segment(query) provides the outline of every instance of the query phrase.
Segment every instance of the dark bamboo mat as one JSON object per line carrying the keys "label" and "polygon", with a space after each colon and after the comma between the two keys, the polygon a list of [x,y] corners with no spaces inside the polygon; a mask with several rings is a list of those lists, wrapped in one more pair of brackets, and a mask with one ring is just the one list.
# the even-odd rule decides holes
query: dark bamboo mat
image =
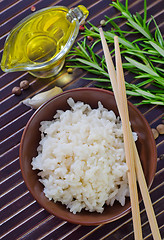
{"label": "dark bamboo mat", "polygon": [[[7,240],[24,239],[28,240],[43,239],[45,240],[60,239],[74,240],[79,239],[91,240],[102,239],[110,240],[121,239],[129,240],[133,239],[133,230],[131,213],[114,222],[98,226],[82,226],[69,223],[49,214],[46,210],[42,209],[38,203],[33,198],[29,192],[23,180],[20,169],[19,162],[19,151],[20,141],[25,125],[34,111],[26,106],[20,103],[24,99],[33,95],[38,92],[49,89],[56,85],[61,87],[65,90],[74,88],[88,86],[86,87],[94,86],[94,83],[83,79],[84,76],[92,76],[80,70],[76,70],[68,76],[65,67],[59,75],[50,80],[48,79],[38,80],[26,72],[5,73],[0,70],[0,97],[1,101],[0,106],[0,170],[0,194],[1,198],[0,203],[0,220],[1,224],[0,229],[0,239]],[[48,1],[44,0],[0,0],[0,60],[2,55],[4,43],[7,36],[10,31],[19,21],[32,12],[30,7],[35,6],[37,10],[50,6],[57,5],[64,5],[70,8],[82,4],[86,6],[90,12],[89,20],[98,27],[101,21],[107,14],[110,18],[118,12],[110,6],[111,0],[79,0],[75,1],[69,0]],[[158,157],[156,174],[150,190],[150,194],[162,237],[164,238],[164,199],[163,195],[164,189],[164,160],[160,157],[164,152],[164,139],[162,134],[156,141]],[[156,127],[161,121],[163,115],[164,117],[164,108],[160,106],[145,105],[138,107],[149,123],[151,127]],[[163,34],[164,32],[164,23],[163,0],[148,0],[148,19],[153,14]],[[144,239],[150,240],[152,237],[143,202],[140,205]],[[30,88],[22,93],[20,96],[15,96],[11,93],[13,86],[19,86],[20,81],[27,79],[30,83]],[[137,11],[143,14],[143,0],[129,1],[130,10],[134,13]],[[132,75],[126,72],[126,80],[133,81]],[[130,96],[129,100],[133,103],[137,100]],[[77,40],[81,39],[80,33]],[[98,53],[103,50],[97,49]]]}

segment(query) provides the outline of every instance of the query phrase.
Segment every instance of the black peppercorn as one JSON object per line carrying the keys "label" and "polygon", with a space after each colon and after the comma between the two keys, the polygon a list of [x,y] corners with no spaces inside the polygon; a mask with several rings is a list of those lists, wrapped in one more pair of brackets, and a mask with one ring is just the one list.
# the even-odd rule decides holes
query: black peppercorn
{"label": "black peppercorn", "polygon": [[12,92],[14,94],[18,96],[21,95],[22,91],[21,93],[21,88],[19,87],[13,87]]}
{"label": "black peppercorn", "polygon": [[26,80],[24,80],[20,82],[20,88],[25,90],[26,89],[29,87],[29,82]]}

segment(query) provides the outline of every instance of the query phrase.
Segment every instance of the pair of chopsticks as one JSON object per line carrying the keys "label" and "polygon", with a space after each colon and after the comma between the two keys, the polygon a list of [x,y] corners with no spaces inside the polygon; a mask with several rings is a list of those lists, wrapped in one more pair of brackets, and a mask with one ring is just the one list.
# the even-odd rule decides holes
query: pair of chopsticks
{"label": "pair of chopsticks", "polygon": [[126,161],[128,168],[128,180],[129,184],[130,194],[132,213],[134,232],[135,239],[139,240],[143,239],[142,234],[141,222],[140,215],[136,178],[137,177],[142,196],[147,214],[151,229],[154,240],[161,240],[161,238],[154,212],[151,201],[141,164],[137,149],[133,138],[132,133],[129,122],[129,117],[126,93],[125,83],[120,51],[119,44],[117,35],[114,37],[115,49],[116,71],[106,42],[102,28],[99,29],[102,44],[107,66],[108,71],[110,78],[114,94],[119,112],[121,118],[124,138],[124,142]]}

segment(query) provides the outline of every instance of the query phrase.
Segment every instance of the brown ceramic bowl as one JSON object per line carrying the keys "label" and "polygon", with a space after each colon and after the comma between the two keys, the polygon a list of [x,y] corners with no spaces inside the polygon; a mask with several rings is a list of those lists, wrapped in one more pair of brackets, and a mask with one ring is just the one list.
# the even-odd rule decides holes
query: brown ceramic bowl
{"label": "brown ceramic bowl", "polygon": [[[67,110],[69,107],[66,100],[71,97],[76,101],[80,100],[91,105],[92,108],[97,108],[97,102],[101,101],[105,108],[112,110],[118,115],[118,112],[113,94],[109,91],[95,88],[81,88],[67,91],[53,98],[37,110],[30,119],[26,126],[21,140],[20,151],[20,164],[23,177],[26,184],[29,190],[38,203],[50,213],[62,219],[76,224],[87,225],[95,225],[107,223],[115,220],[127,214],[130,210],[130,202],[128,197],[125,205],[123,208],[119,203],[115,203],[114,206],[105,206],[105,211],[101,214],[96,212],[92,213],[84,211],[75,215],[70,212],[64,205],[50,201],[46,198],[43,192],[43,185],[38,180],[37,171],[33,171],[31,165],[32,156],[33,157],[37,155],[37,149],[40,139],[40,131],[39,133],[40,122],[44,120],[52,120],[53,117],[57,109]],[[157,156],[156,153],[156,147],[152,132],[146,120],[136,107],[129,102],[129,107],[130,119],[133,131],[137,132],[138,135],[137,146],[142,164],[147,183],[149,188],[153,180],[156,169]]]}

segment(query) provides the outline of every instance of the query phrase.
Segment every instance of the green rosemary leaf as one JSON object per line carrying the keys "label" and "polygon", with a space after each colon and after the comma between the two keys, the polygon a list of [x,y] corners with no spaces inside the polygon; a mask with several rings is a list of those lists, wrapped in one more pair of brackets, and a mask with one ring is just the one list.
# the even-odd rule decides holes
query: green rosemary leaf
{"label": "green rosemary leaf", "polygon": [[159,58],[159,59],[155,57],[154,59],[152,55],[151,57],[151,61],[154,62],[161,64],[164,64],[164,60],[163,60]]}
{"label": "green rosemary leaf", "polygon": [[147,24],[147,29],[149,29],[149,26],[152,21],[152,19],[150,19]]}
{"label": "green rosemary leaf", "polygon": [[164,57],[164,49],[161,48],[158,44],[153,41],[149,41],[149,43],[154,47],[152,48],[156,49],[159,54]]}
{"label": "green rosemary leaf", "polygon": [[99,78],[87,78],[83,77],[83,79],[95,81],[102,82],[109,82],[109,79]]}
{"label": "green rosemary leaf", "polygon": [[135,76],[136,79],[141,78],[151,78],[153,76],[150,74],[144,74],[146,73],[142,74],[142,72],[139,76]]}
{"label": "green rosemary leaf", "polygon": [[157,70],[160,72],[164,72],[164,69],[162,68],[156,67],[156,71]]}
{"label": "green rosemary leaf", "polygon": [[[159,101],[155,100],[154,101],[152,100],[141,100],[143,101],[139,104],[149,104],[160,105],[164,106],[164,102]],[[137,105],[139,105],[138,103]]]}
{"label": "green rosemary leaf", "polygon": [[120,12],[124,11],[128,12],[126,7],[121,3],[120,3],[118,0],[116,4],[116,2],[111,2],[113,3],[109,5],[116,7],[114,8],[117,8]]}
{"label": "green rosemary leaf", "polygon": [[[143,38],[138,38],[136,39],[132,42],[133,44],[138,42],[145,41],[147,39],[145,38],[141,37]],[[135,33],[139,33],[137,32],[132,32]],[[145,44],[145,46],[146,46],[146,45]]]}
{"label": "green rosemary leaf", "polygon": [[155,93],[156,95],[161,94],[163,94],[163,90],[155,89],[152,89],[148,90],[152,93]]}
{"label": "green rosemary leaf", "polygon": [[152,15],[152,20],[153,20],[156,27],[155,35],[157,35],[157,37],[158,41],[162,48],[163,46],[164,48],[164,41],[162,35],[158,26],[153,16]]}
{"label": "green rosemary leaf", "polygon": [[151,36],[148,31],[144,31],[146,30],[141,27],[136,23],[132,20],[130,19],[128,19],[128,20],[132,27],[136,29],[143,35],[147,38],[151,40]]}
{"label": "green rosemary leaf", "polygon": [[108,77],[108,76],[107,72],[105,75],[105,73],[102,68],[102,71],[100,71],[93,69],[89,68],[91,69],[88,69],[88,72],[93,73],[97,75],[103,75],[107,77]]}
{"label": "green rosemary leaf", "polygon": [[139,69],[146,72],[146,73],[150,74],[154,76],[158,76],[158,74],[149,66],[147,66],[128,57],[125,57],[126,60]]}
{"label": "green rosemary leaf", "polygon": [[78,45],[85,58],[89,60],[90,58],[84,47],[79,43],[77,42]]}
{"label": "green rosemary leaf", "polygon": [[[114,30],[119,30],[120,32],[120,30],[119,26],[115,23],[113,19],[109,19],[110,24],[116,29]],[[115,17],[115,19],[116,19],[116,18]]]}
{"label": "green rosemary leaf", "polygon": [[97,40],[92,44],[91,49],[93,49],[95,45],[101,41],[99,38],[98,40]]}
{"label": "green rosemary leaf", "polygon": [[161,97],[164,98],[164,94],[156,94],[156,95]]}
{"label": "green rosemary leaf", "polygon": [[138,12],[136,12],[136,16],[141,25],[142,27],[143,25],[143,20],[141,16]]}
{"label": "green rosemary leaf", "polygon": [[[143,22],[142,17],[140,21],[140,17],[141,17],[138,12],[136,12],[136,15],[133,15],[133,19],[135,20],[138,25],[142,27]],[[139,17],[138,18],[138,16],[139,16]]]}
{"label": "green rosemary leaf", "polygon": [[95,55],[93,51],[87,44],[86,46],[92,58],[94,63],[96,64],[97,62],[96,53]]}
{"label": "green rosemary leaf", "polygon": [[[122,37],[118,37],[119,43],[121,43],[124,47],[132,49],[135,49],[135,46],[130,42],[126,40],[121,38]],[[111,43],[113,43],[114,36],[117,34],[113,34],[108,31],[106,32],[104,32],[105,38],[108,40],[112,40]]]}
{"label": "green rosemary leaf", "polygon": [[[154,82],[151,83],[151,85],[155,86],[162,90],[163,92],[164,90],[164,86],[163,86],[160,84],[154,81]],[[154,89],[156,90],[158,89]],[[152,90],[151,89],[151,91],[152,91]],[[157,91],[157,92],[158,92],[159,91]]]}
{"label": "green rosemary leaf", "polygon": [[124,18],[123,16],[118,16],[111,18],[110,18],[107,16],[104,17],[107,19],[106,24],[107,26],[108,23],[117,19]]}
{"label": "green rosemary leaf", "polygon": [[[69,62],[77,62],[77,60],[75,58],[69,59],[67,57],[66,61]],[[75,52],[74,55],[75,57]],[[77,55],[77,52],[76,53]],[[70,54],[69,55],[70,57]],[[78,54],[78,56],[79,56],[79,55]]]}
{"label": "green rosemary leaf", "polygon": [[134,92],[135,91],[126,90],[126,94],[132,96],[140,96],[140,93]]}
{"label": "green rosemary leaf", "polygon": [[147,2],[148,1],[144,0],[144,13],[143,26],[146,27],[147,15]]}
{"label": "green rosemary leaf", "polygon": [[125,8],[127,12],[128,10],[128,0],[126,0],[125,4]]}
{"label": "green rosemary leaf", "polygon": [[142,83],[136,84],[137,87],[141,87],[152,82],[153,80],[154,79],[149,79],[145,81],[140,82]]}
{"label": "green rosemary leaf", "polygon": [[[156,55],[157,57],[157,51],[155,51],[152,49],[153,50],[148,50],[149,55]],[[159,54],[158,53],[158,55],[159,55]]]}
{"label": "green rosemary leaf", "polygon": [[164,86],[164,78],[155,76],[154,77],[155,80],[159,85]]}
{"label": "green rosemary leaf", "polygon": [[[123,33],[124,34],[129,34],[129,31],[125,31],[121,30],[111,29],[111,32],[114,33],[119,33],[121,37],[124,37]],[[134,34],[134,35],[139,33],[136,31],[132,31],[134,32],[130,32],[130,34]],[[134,43],[138,41],[138,39],[137,39],[132,42],[133,43]]]}
{"label": "green rosemary leaf", "polygon": [[136,92],[140,94],[141,95],[142,95],[147,98],[155,98],[155,95],[149,92],[150,91],[145,91],[141,89],[136,89]]}
{"label": "green rosemary leaf", "polygon": [[143,61],[146,65],[149,65],[149,63],[146,57],[145,56],[144,54],[143,56],[143,52],[139,50],[137,51],[133,50],[135,51],[127,50],[125,51],[120,52],[123,53],[124,53],[136,56],[137,57]]}
{"label": "green rosemary leaf", "polygon": [[76,58],[76,61],[80,62],[86,65],[94,68],[98,70],[102,70],[102,69],[99,65],[84,59],[78,58]]}

